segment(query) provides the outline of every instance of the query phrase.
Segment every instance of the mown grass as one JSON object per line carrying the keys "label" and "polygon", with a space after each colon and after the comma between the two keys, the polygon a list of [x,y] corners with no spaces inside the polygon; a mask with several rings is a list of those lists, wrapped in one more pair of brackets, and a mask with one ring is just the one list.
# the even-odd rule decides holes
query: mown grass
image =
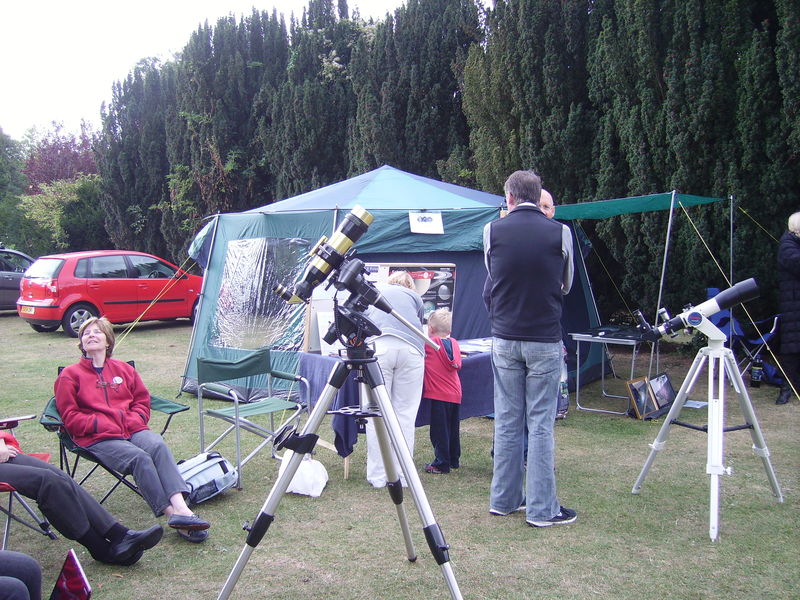
{"label": "mown grass", "polygon": [[[616,600],[651,598],[718,599],[795,597],[800,583],[797,537],[800,409],[796,400],[786,406],[774,405],[775,387],[749,389],[786,501],[776,503],[760,460],[753,455],[748,431],[726,434],[726,463],[734,473],[722,479],[721,538],[713,544],[708,537],[709,498],[705,434],[673,426],[665,450],[658,455],[639,496],[630,492],[661,424],[574,410],[556,427],[559,494],[563,504],[576,509],[580,517],[574,525],[545,529],[527,528],[521,514],[501,518],[488,515],[492,421],[478,417],[462,422],[463,468],[446,476],[421,475],[426,495],[449,544],[454,573],[465,599],[562,598]],[[352,458],[350,479],[343,480],[343,460],[323,448],[315,456],[325,464],[331,479],[320,499],[287,494],[277,509],[275,522],[250,557],[232,598],[428,599],[450,597],[440,572],[429,552],[409,494],[406,503],[419,560],[408,563],[392,504],[384,490],[374,490],[364,481],[365,443],[360,439]],[[68,547],[75,547],[100,599],[162,598],[216,598],[245,543],[242,523],[256,517],[276,476],[279,464],[263,452],[244,469],[244,491],[230,491],[196,509],[214,523],[207,544],[190,545],[171,532],[133,568],[117,568],[95,563],[81,547],[66,539],[50,541],[18,525],[13,527],[9,548],[34,554],[43,564],[45,587],[50,587]],[[57,366],[77,360],[76,342],[60,333],[37,334],[12,313],[0,313],[0,344],[5,350],[0,382],[0,415],[39,412],[50,395]],[[133,360],[152,392],[169,398],[178,394],[191,332],[187,322],[142,324],[126,338],[116,357]],[[196,400],[184,394],[180,399],[193,409],[176,417],[166,438],[178,459],[198,452]],[[141,499],[126,491],[119,491],[106,505],[127,526],[142,528],[155,522]],[[35,421],[26,421],[16,430],[26,450],[57,452],[56,439]],[[677,389],[692,358],[670,353],[662,362]],[[419,468],[432,458],[427,428],[417,430],[416,463]],[[613,401],[599,398],[599,382],[582,388],[582,405],[611,406]],[[705,409],[684,409],[682,419],[704,423]],[[742,421],[729,389],[728,421],[736,425]],[[86,485],[99,495],[109,482],[102,476]],[[691,397],[705,400],[704,376]],[[334,437],[327,421],[319,433],[330,442]],[[222,453],[232,456],[230,445]]]}

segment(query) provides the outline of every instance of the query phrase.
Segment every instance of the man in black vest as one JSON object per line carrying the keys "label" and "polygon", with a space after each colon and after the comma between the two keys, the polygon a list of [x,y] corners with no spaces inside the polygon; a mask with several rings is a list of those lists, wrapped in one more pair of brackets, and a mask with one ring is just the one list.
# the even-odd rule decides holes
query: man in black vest
{"label": "man in black vest", "polygon": [[[489,313],[493,338],[492,353],[495,411],[494,468],[490,494],[490,514],[505,515],[526,509],[526,521],[530,526],[543,527],[574,522],[577,517],[575,511],[562,507],[557,497],[554,467],[554,430],[561,362],[561,318],[563,297],[571,288],[573,275],[572,238],[567,226],[550,219],[537,206],[541,193],[541,179],[531,171],[515,171],[505,182],[505,195],[509,211],[507,216],[487,224],[484,230],[484,249],[488,278],[484,296]],[[529,429],[526,467],[521,440],[526,421]]]}

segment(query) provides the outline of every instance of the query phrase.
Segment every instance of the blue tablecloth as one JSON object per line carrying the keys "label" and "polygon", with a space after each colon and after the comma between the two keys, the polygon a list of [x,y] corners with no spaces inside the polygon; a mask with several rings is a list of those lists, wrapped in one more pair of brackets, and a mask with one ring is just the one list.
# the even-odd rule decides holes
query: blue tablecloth
{"label": "blue tablecloth", "polygon": [[[460,413],[462,419],[494,413],[493,398],[493,378],[491,366],[491,356],[489,352],[483,352],[462,358],[462,367],[459,374],[462,385],[462,401]],[[333,368],[340,359],[333,357],[301,352],[299,369],[299,373],[309,381],[311,398],[316,401],[326,384]],[[353,418],[335,415],[333,421],[336,449],[341,456],[348,456],[357,440],[358,426]],[[358,386],[352,372],[337,395],[332,408],[339,408],[359,405]],[[422,426],[430,424],[430,402],[422,399],[417,417],[416,426]]]}

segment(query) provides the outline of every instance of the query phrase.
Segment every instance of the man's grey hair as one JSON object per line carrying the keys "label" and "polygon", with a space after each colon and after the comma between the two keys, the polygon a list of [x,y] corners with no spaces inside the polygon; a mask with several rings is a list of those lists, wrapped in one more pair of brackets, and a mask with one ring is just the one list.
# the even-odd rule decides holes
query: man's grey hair
{"label": "man's grey hair", "polygon": [[506,195],[511,194],[515,200],[515,204],[519,204],[525,202],[538,203],[542,189],[540,177],[535,172],[527,170],[518,170],[511,174],[507,179],[504,186],[504,191]]}

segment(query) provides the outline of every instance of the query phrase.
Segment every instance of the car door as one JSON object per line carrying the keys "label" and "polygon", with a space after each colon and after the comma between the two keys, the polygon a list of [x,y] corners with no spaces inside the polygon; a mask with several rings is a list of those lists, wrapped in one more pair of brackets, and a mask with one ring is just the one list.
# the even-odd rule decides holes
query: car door
{"label": "car door", "polygon": [[93,304],[100,310],[100,314],[105,316],[111,321],[117,323],[134,321],[140,313],[140,307],[138,299],[137,279],[133,278],[129,272],[125,256],[119,253],[111,255],[97,256],[79,261],[79,265],[76,269],[76,276],[83,273],[80,263],[84,260],[88,261],[86,273],[86,285],[87,295]]}
{"label": "car door", "polygon": [[176,267],[164,261],[152,256],[138,255],[126,255],[132,266],[132,270],[137,276],[137,292],[141,311],[146,311],[143,319],[165,319],[189,316],[191,309],[190,299],[187,297],[186,278],[179,275]]}

